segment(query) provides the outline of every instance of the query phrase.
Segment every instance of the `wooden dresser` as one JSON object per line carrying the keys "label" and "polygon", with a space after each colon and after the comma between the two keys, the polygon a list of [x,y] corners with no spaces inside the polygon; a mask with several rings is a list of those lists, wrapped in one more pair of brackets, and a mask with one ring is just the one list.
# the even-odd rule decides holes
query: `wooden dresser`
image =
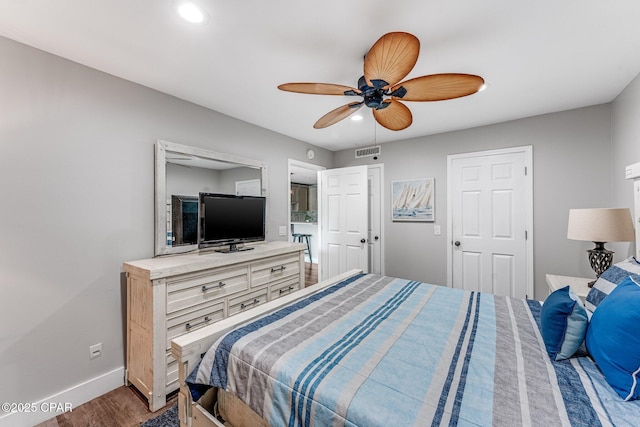
{"label": "wooden dresser", "polygon": [[150,411],[155,411],[165,406],[167,394],[178,388],[178,365],[171,355],[170,344],[173,338],[295,291],[304,287],[304,244],[278,241],[255,245],[253,250],[231,253],[210,252],[160,257],[123,263],[127,279],[127,338],[126,371],[127,384],[132,384],[148,399]]}

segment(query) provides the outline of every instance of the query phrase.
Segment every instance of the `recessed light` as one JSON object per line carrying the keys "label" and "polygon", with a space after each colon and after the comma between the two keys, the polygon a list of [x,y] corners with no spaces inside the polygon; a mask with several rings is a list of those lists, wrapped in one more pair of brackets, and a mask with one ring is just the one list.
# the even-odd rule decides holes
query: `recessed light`
{"label": "recessed light", "polygon": [[355,121],[359,121],[363,119],[362,115],[358,114],[351,116],[351,120]]}
{"label": "recessed light", "polygon": [[193,23],[202,23],[205,19],[205,15],[203,11],[196,5],[192,3],[182,3],[178,8],[178,12],[181,17],[187,21]]}

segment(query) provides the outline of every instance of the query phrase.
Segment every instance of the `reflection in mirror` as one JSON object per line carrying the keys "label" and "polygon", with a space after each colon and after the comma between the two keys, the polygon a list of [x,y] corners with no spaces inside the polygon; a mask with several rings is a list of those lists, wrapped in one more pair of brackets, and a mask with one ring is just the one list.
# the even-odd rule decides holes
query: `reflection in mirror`
{"label": "reflection in mirror", "polygon": [[192,245],[197,243],[198,204],[198,198],[194,196],[187,196],[171,195],[171,214],[172,230],[171,235],[168,235],[168,241],[173,246]]}
{"label": "reflection in mirror", "polygon": [[197,249],[197,225],[198,219],[197,200],[199,192],[266,196],[266,165],[261,162],[241,157],[163,141],[156,141],[156,166],[155,181],[156,189],[155,218],[156,238],[155,255],[189,252]]}

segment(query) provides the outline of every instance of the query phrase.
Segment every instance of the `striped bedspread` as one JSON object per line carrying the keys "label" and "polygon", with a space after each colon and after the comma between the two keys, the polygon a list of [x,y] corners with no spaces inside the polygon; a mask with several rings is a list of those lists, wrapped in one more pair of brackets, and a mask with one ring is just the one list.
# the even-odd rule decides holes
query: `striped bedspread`
{"label": "striped bedspread", "polygon": [[539,330],[540,303],[461,290],[376,275],[363,275],[342,282],[228,333],[211,348],[187,382],[219,387],[236,395],[273,426],[467,426],[640,426],[640,401],[624,402],[609,388],[598,369],[588,357],[582,357],[560,362],[549,362]]}

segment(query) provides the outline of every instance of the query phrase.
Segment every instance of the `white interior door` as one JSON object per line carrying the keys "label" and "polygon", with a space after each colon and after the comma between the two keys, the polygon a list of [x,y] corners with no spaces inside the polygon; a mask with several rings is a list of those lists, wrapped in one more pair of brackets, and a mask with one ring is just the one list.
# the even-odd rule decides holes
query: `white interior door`
{"label": "white interior door", "polygon": [[382,240],[383,236],[382,215],[383,200],[381,188],[381,184],[383,177],[383,164],[377,164],[368,166],[368,207],[369,221],[368,226],[369,266],[369,273],[384,275],[384,262]]}
{"label": "white interior door", "polygon": [[451,267],[450,282],[454,288],[486,292],[522,298],[528,297],[533,298],[533,276],[530,249],[527,239],[530,234],[532,205],[531,201],[531,147],[449,156],[450,207]]}
{"label": "white interior door", "polygon": [[367,242],[368,224],[368,174],[367,165],[319,171],[320,204],[319,209],[320,231],[320,264],[319,279],[323,280],[354,268],[362,269],[365,273],[369,271],[368,264],[369,259]]}

